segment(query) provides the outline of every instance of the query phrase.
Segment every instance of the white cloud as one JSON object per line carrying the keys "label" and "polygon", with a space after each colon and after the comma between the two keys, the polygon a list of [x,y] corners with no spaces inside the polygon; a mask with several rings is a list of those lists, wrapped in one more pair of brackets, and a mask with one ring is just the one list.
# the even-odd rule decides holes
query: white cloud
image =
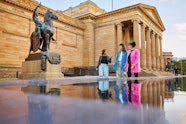
{"label": "white cloud", "polygon": [[177,23],[173,24],[173,26],[172,27],[168,27],[169,30],[164,32],[163,35],[163,51],[170,51],[174,53],[172,54],[176,57],[186,57],[186,48],[185,50],[186,42],[186,22],[182,23]]}
{"label": "white cloud", "polygon": [[167,0],[159,0],[163,2],[169,1]]}
{"label": "white cloud", "polygon": [[[152,1],[146,0],[133,0],[129,1],[133,4],[140,3],[147,3],[151,4],[152,2]],[[156,2],[163,3],[174,3],[178,1],[179,0],[156,0],[154,1],[153,2],[154,3],[158,3]]]}
{"label": "white cloud", "polygon": [[163,43],[162,41],[163,45],[163,51],[169,52],[169,51],[173,52],[174,57],[186,57],[186,53],[185,55],[186,51],[185,46],[186,46],[186,42],[182,40],[181,41],[175,33],[175,35],[171,35],[166,33],[163,33]]}
{"label": "white cloud", "polygon": [[178,32],[179,31],[181,33],[186,33],[186,23],[178,23],[174,24],[174,26]]}
{"label": "white cloud", "polygon": [[[179,0],[158,0],[161,2],[174,2]],[[149,0],[134,0],[132,1],[139,2],[147,2]]]}
{"label": "white cloud", "polygon": [[176,0],[158,0],[161,2],[174,2],[178,0]]}
{"label": "white cloud", "polygon": [[175,24],[174,25],[174,29],[175,27],[176,34],[179,40],[184,41],[186,41],[186,23],[177,23]]}

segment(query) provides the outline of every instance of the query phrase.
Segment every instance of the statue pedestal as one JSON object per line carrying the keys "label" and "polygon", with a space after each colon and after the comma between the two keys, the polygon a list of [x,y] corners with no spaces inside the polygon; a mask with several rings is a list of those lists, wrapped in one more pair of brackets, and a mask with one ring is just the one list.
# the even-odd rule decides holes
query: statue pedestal
{"label": "statue pedestal", "polygon": [[[37,59],[35,60],[24,61],[22,64],[22,72],[20,76],[20,79],[60,79],[64,77],[64,76],[61,71],[61,67],[60,64],[53,64],[49,63],[48,59],[47,61],[46,59],[46,66],[45,64],[46,68],[44,72],[41,68],[41,59],[38,59],[39,57],[37,58],[36,56]],[[27,60],[29,58],[25,59]],[[37,53],[36,55],[38,55]],[[32,54],[31,56],[33,56]]]}

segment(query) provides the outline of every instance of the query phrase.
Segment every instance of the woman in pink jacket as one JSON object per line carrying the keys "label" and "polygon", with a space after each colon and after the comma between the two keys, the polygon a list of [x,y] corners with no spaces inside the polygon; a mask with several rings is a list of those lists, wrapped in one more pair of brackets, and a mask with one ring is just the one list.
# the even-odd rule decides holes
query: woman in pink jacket
{"label": "woman in pink jacket", "polygon": [[135,49],[136,43],[133,41],[129,43],[128,46],[127,57],[125,67],[125,71],[128,72],[128,77],[131,77],[132,72],[136,78],[137,76],[138,78],[138,73],[141,72],[140,63],[140,53],[138,49]]}

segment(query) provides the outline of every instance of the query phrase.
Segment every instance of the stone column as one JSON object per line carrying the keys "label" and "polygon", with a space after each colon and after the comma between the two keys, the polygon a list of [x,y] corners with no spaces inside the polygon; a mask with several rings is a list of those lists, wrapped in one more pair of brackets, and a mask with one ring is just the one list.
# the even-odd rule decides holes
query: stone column
{"label": "stone column", "polygon": [[134,21],[133,19],[133,39],[136,43],[136,48],[139,49],[139,28],[138,24],[139,26],[139,22],[136,18]]}
{"label": "stone column", "polygon": [[95,36],[94,38],[95,34],[94,30],[95,22],[95,21],[91,19],[86,19],[88,20],[84,20],[85,27],[84,40],[84,45],[83,56],[84,60],[82,61],[84,61],[83,66],[92,66],[98,64],[96,63],[95,62]]}
{"label": "stone column", "polygon": [[140,53],[141,51],[140,56],[141,65],[142,69],[146,69],[146,48],[145,45],[146,45],[145,41],[146,43],[145,38],[145,25],[143,24],[141,24],[141,46]]}
{"label": "stone column", "polygon": [[152,30],[151,36],[152,42],[151,46],[152,50],[150,51],[152,51],[151,56],[152,54],[152,66],[153,70],[156,70],[156,58],[155,53],[156,55],[155,50],[155,34]]}
{"label": "stone column", "polygon": [[163,71],[164,71],[164,61],[163,57],[162,44],[162,39],[163,38],[159,37],[159,41],[160,49],[160,59],[159,57],[160,61],[160,70]]}
{"label": "stone column", "polygon": [[147,93],[148,89],[148,86],[147,88],[148,82],[149,81],[144,81],[141,86],[141,102],[143,105],[147,105],[148,103],[148,96],[147,98],[148,95],[148,91]]}
{"label": "stone column", "polygon": [[153,104],[156,108],[157,106],[157,81],[153,81],[152,88],[153,86]]}
{"label": "stone column", "polygon": [[151,55],[151,44],[150,33],[150,29],[148,28],[146,28],[146,57],[147,55],[146,60],[147,67],[150,71],[152,68],[152,63],[151,58],[152,60]]}
{"label": "stone column", "polygon": [[125,41],[126,45],[130,42],[130,38],[129,27],[126,27],[125,30]]}
{"label": "stone column", "polygon": [[160,93],[162,97],[162,108],[164,111],[164,104],[165,92],[165,88],[166,84],[165,80],[161,80],[161,85],[160,83],[161,87],[160,85],[161,89],[160,88],[161,91]]}
{"label": "stone column", "polygon": [[156,46],[155,44],[156,48],[156,69],[159,70],[160,70],[160,66],[159,55],[160,54],[159,51],[159,38],[158,34],[156,34],[155,38],[155,42]]}
{"label": "stone column", "polygon": [[122,34],[123,36],[122,29],[122,24],[121,23],[117,23],[117,46],[124,41],[122,41]]}
{"label": "stone column", "polygon": [[148,107],[148,83],[150,83],[146,80],[147,81],[143,81],[143,83],[141,85],[141,104],[143,104],[143,106],[144,106],[142,110],[143,111],[142,114],[143,112],[142,116],[143,114],[142,119],[143,119],[142,123],[144,124],[149,122],[149,117],[148,110],[147,105]]}
{"label": "stone column", "polygon": [[[148,87],[147,90],[148,103],[148,107],[149,106],[153,106],[153,92],[152,81],[149,81],[147,87]],[[148,123],[153,123],[153,115],[154,114],[149,114],[148,117]],[[153,113],[153,108],[151,107],[148,109],[148,112],[152,112]]]}
{"label": "stone column", "polygon": [[161,81],[157,81],[157,103],[158,107],[161,107],[161,102],[160,98],[162,97],[160,97],[161,95],[160,91],[161,93],[160,88]]}

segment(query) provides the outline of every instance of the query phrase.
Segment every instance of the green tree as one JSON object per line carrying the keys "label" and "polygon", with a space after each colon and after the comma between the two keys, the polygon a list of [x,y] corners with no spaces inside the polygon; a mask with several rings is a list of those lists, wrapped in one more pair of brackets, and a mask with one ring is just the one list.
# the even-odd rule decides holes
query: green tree
{"label": "green tree", "polygon": [[[177,61],[175,59],[174,64],[174,68],[176,65],[179,70],[179,72],[183,74],[186,75],[186,59]],[[181,72],[181,71],[182,71],[183,72]]]}

